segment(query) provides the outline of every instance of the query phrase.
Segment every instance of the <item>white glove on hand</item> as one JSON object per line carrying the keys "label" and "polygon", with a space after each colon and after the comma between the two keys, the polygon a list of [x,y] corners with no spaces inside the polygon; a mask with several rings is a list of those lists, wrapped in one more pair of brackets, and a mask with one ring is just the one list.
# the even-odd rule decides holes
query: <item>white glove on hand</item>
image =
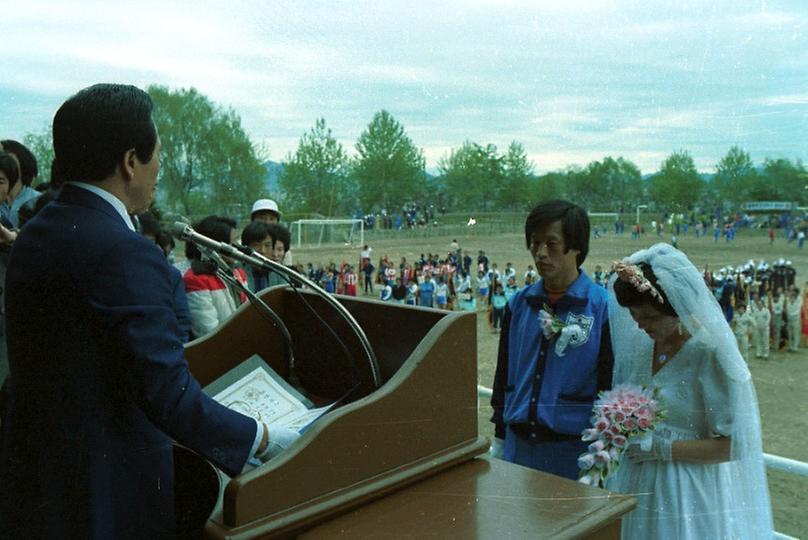
{"label": "white glove on hand", "polygon": [[261,454],[256,456],[261,462],[265,462],[274,457],[290,446],[300,437],[300,433],[284,426],[269,425],[267,428],[268,434],[268,442],[267,447]]}
{"label": "white glove on hand", "polygon": [[499,459],[503,459],[504,451],[504,440],[499,438],[494,438],[491,445],[489,449],[489,456]]}
{"label": "white glove on hand", "polygon": [[629,444],[625,451],[625,455],[634,463],[638,463],[650,461],[672,461],[672,441],[655,434],[652,436],[652,442],[650,450],[643,450],[639,444]]}

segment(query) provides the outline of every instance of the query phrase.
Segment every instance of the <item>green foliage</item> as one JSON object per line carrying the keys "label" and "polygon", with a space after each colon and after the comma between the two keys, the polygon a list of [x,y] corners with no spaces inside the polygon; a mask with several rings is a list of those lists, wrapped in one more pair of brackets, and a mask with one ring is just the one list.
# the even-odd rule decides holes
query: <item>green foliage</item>
{"label": "green foliage", "polygon": [[193,88],[171,91],[165,87],[152,85],[148,91],[155,103],[154,119],[162,142],[161,160],[162,166],[159,188],[165,192],[168,205],[173,211],[180,211],[187,215],[199,215],[209,213],[229,214],[235,216],[244,212],[254,200],[264,195],[264,179],[266,172],[254,146],[242,127],[240,118],[233,110],[223,110]]}
{"label": "green foliage", "polygon": [[662,164],[660,171],[651,179],[649,187],[649,194],[652,200],[656,202],[660,209],[665,210],[682,211],[695,204],[699,201],[704,186],[704,182],[695,167],[692,157],[685,151],[679,151],[671,154]]}
{"label": "green foliage", "polygon": [[537,178],[533,187],[530,193],[535,193],[535,198],[534,205],[539,202],[544,201],[561,198],[565,197],[565,185],[567,181],[567,174],[563,172],[550,172]]}
{"label": "green foliage", "polygon": [[589,164],[586,170],[592,184],[599,188],[594,192],[599,196],[594,202],[592,211],[625,211],[625,209],[632,209],[645,200],[643,180],[639,169],[634,163],[621,157],[615,158],[608,156],[601,162],[595,161]]}
{"label": "green foliage", "polygon": [[426,188],[425,161],[422,151],[416,147],[405,133],[402,125],[397,122],[389,112],[383,110],[376,113],[367,128],[360,136],[356,145],[358,155],[354,167],[354,177],[358,185],[358,193],[364,209],[368,210],[374,207],[396,208],[405,202],[421,199]]}
{"label": "green foliage", "polygon": [[512,141],[508,148],[508,152],[503,157],[502,179],[498,197],[499,209],[528,209],[537,202],[528,196],[533,176],[534,164],[528,159],[522,144],[516,141]]}
{"label": "green foliage", "polygon": [[492,145],[483,146],[466,140],[459,149],[452,150],[449,156],[441,159],[438,164],[447,193],[450,205],[457,208],[484,211],[494,208],[495,202],[499,199],[504,175],[504,158],[497,153],[496,146]]}
{"label": "green foliage", "polygon": [[737,146],[733,146],[717,165],[717,171],[711,187],[714,194],[712,202],[716,203],[729,202],[733,208],[749,200],[751,192],[759,179],[749,154]]}
{"label": "green foliage", "polygon": [[50,181],[51,168],[54,158],[54,153],[52,139],[52,132],[49,126],[44,128],[40,133],[29,133],[24,136],[22,142],[36,157],[38,170],[38,182]]}
{"label": "green foliage", "polygon": [[284,162],[284,168],[279,180],[285,195],[285,202],[293,212],[314,212],[328,216],[349,213],[355,205],[353,184],[353,178],[350,174],[350,162],[342,146],[332,135],[331,129],[327,128],[325,119],[319,118],[312,129],[301,137],[298,147],[294,155],[289,155]]}
{"label": "green foliage", "polygon": [[808,192],[806,188],[808,184],[808,173],[800,159],[795,162],[780,157],[779,159],[766,159],[764,163],[763,180],[755,184],[751,193],[755,200],[772,200],[795,201],[802,205],[808,204]]}

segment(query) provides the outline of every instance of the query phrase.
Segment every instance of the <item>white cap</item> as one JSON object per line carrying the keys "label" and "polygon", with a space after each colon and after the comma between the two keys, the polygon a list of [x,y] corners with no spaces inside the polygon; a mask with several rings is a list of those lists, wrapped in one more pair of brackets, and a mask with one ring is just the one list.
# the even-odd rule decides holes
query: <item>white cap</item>
{"label": "white cap", "polygon": [[270,211],[275,213],[278,215],[278,219],[280,219],[282,215],[278,208],[277,204],[274,200],[268,199],[259,199],[253,204],[251,212],[251,216],[260,211]]}

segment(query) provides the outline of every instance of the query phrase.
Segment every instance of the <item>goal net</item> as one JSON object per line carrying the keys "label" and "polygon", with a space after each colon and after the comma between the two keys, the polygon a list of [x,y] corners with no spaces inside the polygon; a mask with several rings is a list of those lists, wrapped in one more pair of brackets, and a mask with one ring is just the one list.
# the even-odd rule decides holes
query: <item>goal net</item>
{"label": "goal net", "polygon": [[326,245],[360,246],[364,245],[364,222],[360,219],[305,219],[292,222],[290,230],[291,234],[292,246],[297,248],[306,247],[318,247]]}
{"label": "goal net", "polygon": [[[606,213],[590,212],[588,215],[590,222],[590,226],[593,231],[596,226],[603,232],[608,232],[614,229],[615,222],[619,220],[620,214],[616,213]],[[629,222],[629,226],[633,222],[631,216],[627,219],[625,215],[623,220]]]}

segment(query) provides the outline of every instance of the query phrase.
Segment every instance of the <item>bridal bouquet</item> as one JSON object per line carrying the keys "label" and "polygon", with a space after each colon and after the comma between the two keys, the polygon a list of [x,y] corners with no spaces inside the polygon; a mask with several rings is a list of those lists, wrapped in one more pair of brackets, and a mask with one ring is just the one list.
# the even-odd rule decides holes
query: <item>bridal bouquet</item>
{"label": "bridal bouquet", "polygon": [[630,439],[637,441],[650,433],[664,416],[658,398],[658,388],[652,389],[634,385],[620,385],[609,391],[601,392],[593,407],[592,428],[586,429],[582,432],[582,441],[592,441],[587,451],[577,458],[580,471],[579,483],[603,487],[605,480],[618,469],[622,454]]}

